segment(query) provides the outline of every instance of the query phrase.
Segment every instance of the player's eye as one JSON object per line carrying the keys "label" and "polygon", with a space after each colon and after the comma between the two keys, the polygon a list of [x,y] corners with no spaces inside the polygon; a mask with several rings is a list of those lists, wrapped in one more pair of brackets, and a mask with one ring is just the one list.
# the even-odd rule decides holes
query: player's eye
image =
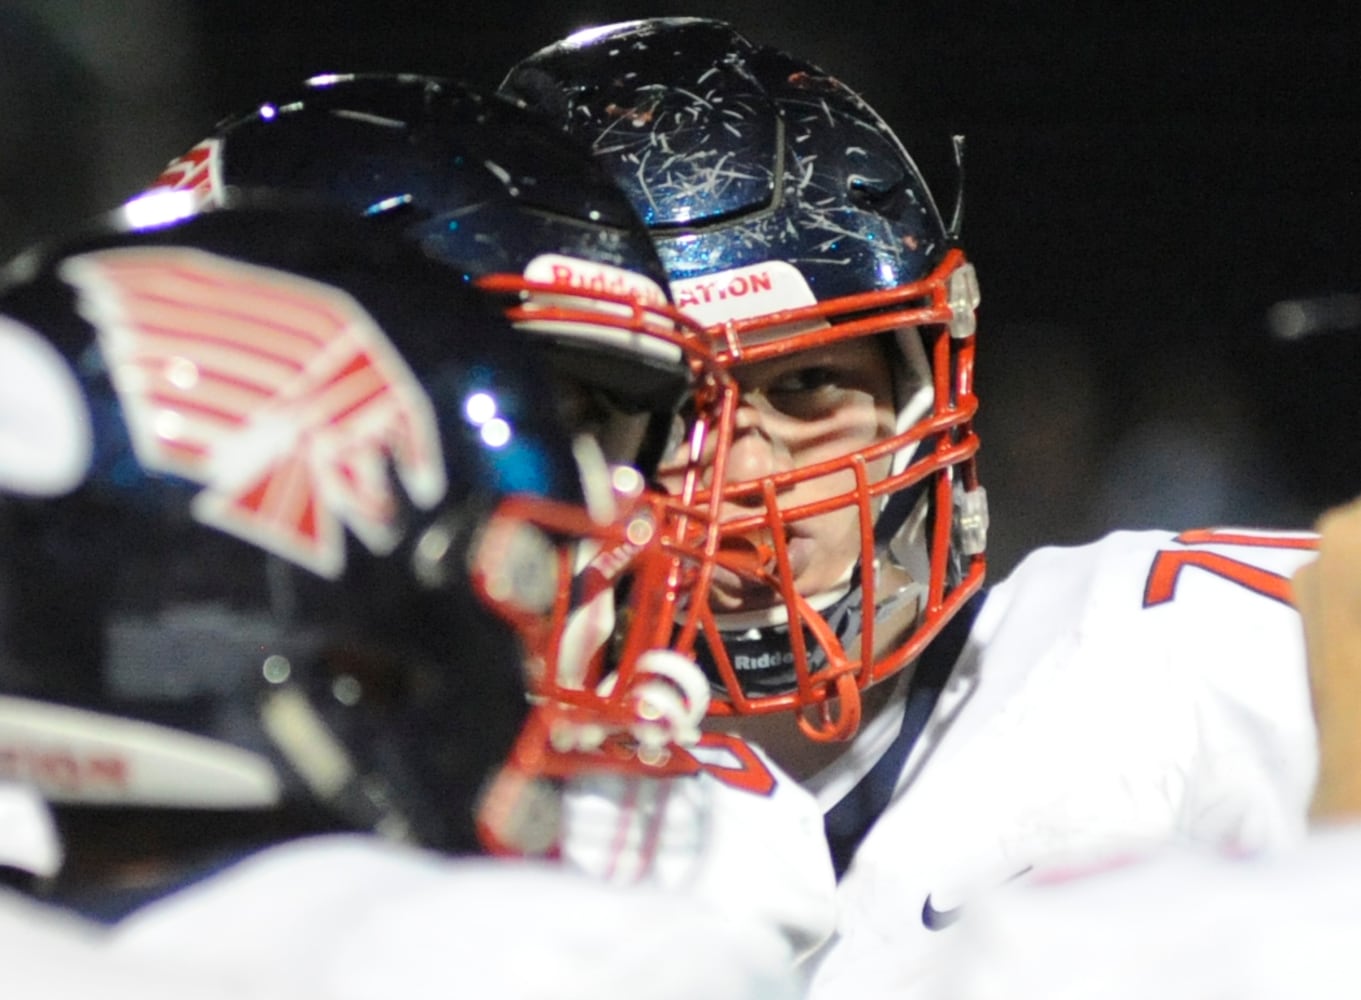
{"label": "player's eye", "polygon": [[833,367],[822,365],[797,369],[783,375],[767,388],[767,395],[783,394],[788,395],[816,392],[835,387],[840,384],[842,377],[841,373]]}
{"label": "player's eye", "polygon": [[801,420],[819,419],[833,413],[845,403],[858,384],[853,372],[834,365],[810,365],[783,373],[765,387],[764,394],[774,408],[780,412]]}

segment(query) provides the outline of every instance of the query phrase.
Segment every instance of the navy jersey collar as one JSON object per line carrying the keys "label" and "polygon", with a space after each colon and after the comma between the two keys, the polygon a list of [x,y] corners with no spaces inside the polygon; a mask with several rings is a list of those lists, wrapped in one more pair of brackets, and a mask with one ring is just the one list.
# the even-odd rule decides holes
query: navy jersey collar
{"label": "navy jersey collar", "polygon": [[842,877],[869,829],[889,804],[905,762],[924,729],[962,651],[986,592],[981,590],[965,603],[918,659],[906,693],[906,704],[900,731],[881,757],[857,784],[824,815],[824,825],[837,879]]}

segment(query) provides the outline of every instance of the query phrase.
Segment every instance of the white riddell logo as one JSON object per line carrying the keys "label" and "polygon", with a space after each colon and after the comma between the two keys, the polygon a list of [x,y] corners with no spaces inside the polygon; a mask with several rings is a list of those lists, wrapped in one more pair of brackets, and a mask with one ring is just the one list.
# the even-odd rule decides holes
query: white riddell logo
{"label": "white riddell logo", "polygon": [[760,670],[790,666],[794,661],[793,653],[788,651],[780,652],[771,651],[757,655],[736,654],[733,658],[734,668],[739,672],[743,671]]}
{"label": "white riddell logo", "polygon": [[432,508],[447,491],[442,452],[432,404],[376,323],[349,295],[329,285],[188,248],[150,247],[108,250],[71,258],[62,265],[61,276],[81,292],[80,311],[95,327],[140,462],[148,469],[173,474],[205,486],[191,506],[195,518],[328,577],[338,577],[344,565],[346,526],[375,553],[390,551],[397,541],[389,467],[394,468],[413,503]]}

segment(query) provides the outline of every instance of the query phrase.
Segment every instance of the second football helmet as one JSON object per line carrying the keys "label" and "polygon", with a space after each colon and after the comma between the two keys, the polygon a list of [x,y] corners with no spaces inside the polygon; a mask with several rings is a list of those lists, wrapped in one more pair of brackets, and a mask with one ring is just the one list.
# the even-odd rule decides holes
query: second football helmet
{"label": "second football helmet", "polygon": [[[501,88],[590,145],[651,229],[678,307],[710,330],[729,381],[707,390],[728,401],[689,415],[684,455],[707,469],[707,489],[680,495],[673,524],[696,590],[677,596],[676,646],[697,652],[717,687],[712,711],[725,715],[796,710],[804,733],[817,740],[845,739],[859,724],[862,691],[898,673],[915,659],[983,580],[986,508],[975,465],[973,366],[977,280],[913,160],[880,117],[850,88],[812,64],[752,43],[722,21],[663,17],[587,30],[529,56],[512,70]],[[888,370],[888,427],[842,449],[823,447],[845,428],[813,427],[819,387],[838,388],[827,360],[855,341],[868,365]],[[800,423],[800,442],[776,442],[777,462],[755,472],[740,460],[741,449],[770,434],[762,419]],[[727,579],[731,591],[763,598],[736,609],[709,598],[707,585]],[[829,557],[810,542],[838,517],[845,540],[842,552]],[[743,381],[779,369],[776,383],[748,393]],[[711,518],[713,493],[723,502],[720,520]],[[816,572],[836,578],[809,584]]]}
{"label": "second football helmet", "polygon": [[[645,227],[606,171],[583,147],[511,102],[442,78],[395,74],[316,76],[293,93],[222,123],[210,137],[171,164],[150,191],[151,205],[165,192],[185,193],[197,208],[307,200],[344,209],[378,231],[397,234],[448,269],[448,281],[475,286],[504,308],[520,339],[541,355],[545,405],[555,405],[586,474],[587,500],[599,523],[631,524],[632,537],[652,536],[641,479],[626,467],[652,472],[694,372],[705,369],[708,355],[704,337],[670,305],[666,277]],[[609,635],[616,623],[610,586],[627,562],[631,573],[642,566],[635,541],[619,541],[597,562],[609,564],[609,574],[588,571],[578,585],[573,614],[559,613],[564,633],[537,642],[534,687],[560,708],[585,701],[590,715],[601,708],[596,689],[610,669],[620,676],[616,699],[632,688],[633,666],[649,649],[636,640],[620,642],[625,652],[605,667]],[[632,588],[631,608],[617,617],[633,626],[649,620],[654,583]],[[620,507],[637,506],[640,516],[628,518]]]}

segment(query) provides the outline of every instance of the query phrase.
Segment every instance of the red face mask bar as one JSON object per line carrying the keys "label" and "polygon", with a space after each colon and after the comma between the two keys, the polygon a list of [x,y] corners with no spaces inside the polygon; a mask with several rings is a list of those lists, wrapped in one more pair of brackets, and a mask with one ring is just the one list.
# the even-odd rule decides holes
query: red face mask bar
{"label": "red face mask bar", "polygon": [[[687,749],[699,741],[699,724],[709,705],[709,683],[690,659],[669,649],[682,563],[668,539],[674,498],[646,487],[640,475],[615,470],[612,480],[614,517],[597,521],[585,507],[527,495],[507,498],[487,524],[473,556],[472,583],[479,595],[516,629],[522,640],[533,708],[508,762],[488,792],[478,824],[487,849],[503,853],[552,853],[554,823],[543,816],[556,808],[555,782],[590,770],[649,776],[694,774],[701,766]],[[507,318],[532,329],[548,326],[598,333],[602,328],[678,349],[697,391],[698,407],[731,396],[714,390],[727,379],[715,361],[708,333],[665,303],[498,274],[477,280],[483,290],[508,297]],[[698,506],[697,470],[689,470],[681,497],[687,510]],[[705,523],[717,525],[716,494]],[[538,581],[526,591],[516,579]],[[527,558],[533,571],[518,573]]]}

